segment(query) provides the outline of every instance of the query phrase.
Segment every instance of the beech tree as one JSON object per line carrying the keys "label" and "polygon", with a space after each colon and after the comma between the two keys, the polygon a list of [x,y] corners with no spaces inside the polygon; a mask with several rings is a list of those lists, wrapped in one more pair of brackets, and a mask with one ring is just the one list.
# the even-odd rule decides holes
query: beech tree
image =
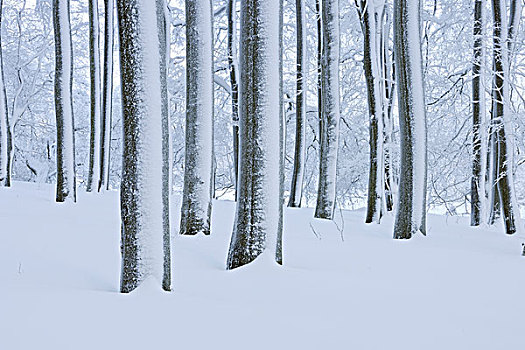
{"label": "beech tree", "polygon": [[227,269],[233,269],[252,262],[269,246],[274,245],[277,251],[276,256],[278,261],[280,255],[278,243],[282,228],[281,171],[282,137],[279,131],[282,123],[281,117],[282,103],[280,94],[281,54],[281,36],[280,19],[282,8],[281,0],[241,0],[240,70],[241,74],[240,101],[240,147],[238,197],[233,231],[227,263]]}
{"label": "beech tree", "polygon": [[[9,141],[8,133],[9,133],[8,113],[7,104],[7,100],[4,81],[4,74],[2,52],[0,47],[0,186],[8,186],[8,175],[9,153],[8,147]],[[3,0],[0,0],[0,42],[1,40],[1,29],[3,4]]]}
{"label": "beech tree", "polygon": [[394,0],[394,41],[399,112],[400,141],[401,153],[399,195],[394,228],[394,239],[408,239],[419,231],[426,235],[426,192],[427,170],[426,120],[422,64],[420,26],[420,0]]}
{"label": "beech tree", "polygon": [[322,46],[321,93],[322,98],[321,103],[320,136],[320,152],[319,169],[318,192],[315,213],[315,218],[332,219],[335,207],[336,195],[336,178],[337,158],[339,142],[340,104],[339,89],[339,60],[340,56],[339,39],[339,0],[322,0]]}
{"label": "beech tree", "polygon": [[73,72],[72,49],[69,4],[69,0],[53,0],[53,20],[55,35],[55,53],[56,57],[55,74],[55,105],[57,136],[57,179],[56,202],[63,202],[67,200],[76,201],[75,155],[74,142],[74,124],[72,98],[72,78]]}
{"label": "beech tree", "polygon": [[186,7],[186,126],[186,135],[184,181],[180,234],[187,235],[210,234],[210,220],[212,203],[213,145],[213,101],[214,97],[213,46],[212,5],[210,0],[186,0]]}
{"label": "beech tree", "polygon": [[109,189],[109,172],[110,160],[111,138],[112,108],[113,86],[113,65],[114,33],[114,0],[105,0],[104,46],[103,90],[102,95],[102,107],[100,123],[100,173],[99,178],[98,191]]}
{"label": "beech tree", "polygon": [[169,230],[168,204],[163,196],[165,188],[165,148],[163,114],[165,101],[162,82],[165,71],[165,44],[161,43],[161,35],[165,35],[165,22],[159,19],[163,9],[164,2],[160,0],[155,2],[155,6],[148,0],[117,0],[117,8],[119,28],[120,56],[123,115],[123,168],[120,199],[122,227],[121,246],[122,259],[121,278],[121,292],[126,293],[132,291],[147,277],[152,276],[163,279],[163,289],[170,290],[170,260],[166,250],[169,246],[165,232]]}
{"label": "beech tree", "polygon": [[238,56],[237,49],[238,45],[237,36],[237,25],[236,16],[237,0],[228,0],[227,9],[228,33],[227,47],[231,92],[232,114],[233,155],[233,162],[235,181],[234,180],[235,190],[235,198],[237,198],[237,186],[239,171],[239,106],[238,61]]}

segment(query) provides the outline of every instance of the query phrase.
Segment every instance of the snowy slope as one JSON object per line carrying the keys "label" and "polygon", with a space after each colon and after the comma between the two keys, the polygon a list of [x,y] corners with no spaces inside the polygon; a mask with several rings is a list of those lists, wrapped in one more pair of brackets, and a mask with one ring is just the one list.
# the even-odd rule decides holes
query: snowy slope
{"label": "snowy slope", "polygon": [[[501,228],[470,229],[466,218],[429,217],[429,236],[400,242],[392,240],[392,218],[388,217],[381,225],[365,225],[363,211],[344,212],[344,243],[334,224],[312,220],[313,210],[299,209],[286,211],[284,251],[285,267],[281,268],[268,261],[258,261],[247,267],[232,271],[224,270],[235,205],[230,202],[215,202],[211,237],[182,237],[174,234],[173,251],[174,293],[161,292],[159,283],[149,280],[137,291],[129,295],[118,294],[119,262],[119,236],[118,193],[91,194],[79,193],[78,203],[55,204],[53,187],[15,182],[14,189],[0,189],[0,349],[76,349],[437,349],[522,349],[525,311],[525,258],[520,256],[523,237],[503,235]],[[173,205],[173,227],[177,228],[179,205]],[[310,222],[321,237],[317,239],[310,227]],[[340,225],[341,219],[338,212],[335,219]]]}

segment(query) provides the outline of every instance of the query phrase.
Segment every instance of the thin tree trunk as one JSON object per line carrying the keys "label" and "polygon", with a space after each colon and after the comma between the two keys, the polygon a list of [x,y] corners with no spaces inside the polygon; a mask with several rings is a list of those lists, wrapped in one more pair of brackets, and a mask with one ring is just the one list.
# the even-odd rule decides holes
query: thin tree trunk
{"label": "thin tree trunk", "polygon": [[[281,132],[277,132],[282,125],[281,116],[280,75],[281,71],[279,62],[281,34],[280,23],[281,0],[241,0],[241,11],[240,70],[241,74],[240,133],[240,166],[237,207],[234,226],[227,263],[227,269],[233,269],[249,263],[255,259],[269,246],[278,248],[277,242],[280,232],[282,211],[281,186]],[[274,256],[278,259],[278,251]]]}
{"label": "thin tree trunk", "polygon": [[316,0],[315,3],[316,13],[317,35],[317,101],[318,112],[319,130],[319,145],[323,144],[322,143],[322,99],[322,54],[323,56],[322,49],[323,40],[322,29],[322,17],[321,0]]}
{"label": "thin tree trunk", "polygon": [[235,183],[235,199],[237,199],[237,186],[239,171],[239,109],[238,103],[239,99],[239,94],[237,77],[238,67],[237,41],[236,8],[237,0],[228,0],[227,10],[228,22],[228,60],[230,72],[230,77],[232,105],[232,123],[233,145],[233,154]]}
{"label": "thin tree trunk", "polygon": [[396,184],[394,178],[394,169],[392,156],[393,132],[393,106],[395,94],[395,72],[393,60],[389,53],[389,42],[391,21],[388,17],[386,18],[383,33],[383,43],[382,47],[384,83],[385,96],[386,100],[386,105],[384,117],[384,153],[385,205],[387,211],[392,211],[394,207],[394,195]]}
{"label": "thin tree trunk", "polygon": [[332,219],[335,207],[336,195],[336,174],[339,139],[340,105],[339,92],[339,0],[322,0],[323,51],[322,64],[322,105],[320,157],[320,165],[318,189],[317,203],[315,213],[315,218]]}
{"label": "thin tree trunk", "polygon": [[471,184],[471,226],[480,226],[483,216],[483,210],[485,207],[485,162],[486,150],[484,149],[485,139],[484,125],[485,119],[485,106],[482,65],[484,60],[483,32],[484,18],[483,14],[484,0],[476,0],[474,14],[474,47],[472,91],[473,125],[473,162]]}
{"label": "thin tree trunk", "polygon": [[88,0],[89,24],[90,70],[91,94],[91,120],[90,143],[90,155],[87,184],[86,188],[87,192],[93,191],[97,186],[99,182],[100,170],[100,143],[101,97],[101,81],[100,58],[99,35],[98,0]]}
{"label": "thin tree trunk", "polygon": [[150,0],[117,0],[117,8],[119,28],[121,80],[123,115],[123,167],[121,189],[121,208],[122,228],[121,249],[122,257],[121,280],[121,292],[126,293],[132,291],[150,275],[163,280],[163,289],[169,288],[169,276],[166,276],[166,238],[166,224],[170,221],[165,217],[168,210],[163,194],[165,190],[165,147],[163,114],[165,110],[162,77],[166,69],[160,67],[166,63],[162,57],[163,46],[159,40],[159,28],[164,24],[159,22],[159,0],[153,7]]}
{"label": "thin tree trunk", "polygon": [[[6,91],[5,89],[3,67],[3,57],[1,47],[0,50],[0,187],[7,186],[9,185],[8,180],[9,152],[9,128],[8,115]],[[0,0],[0,41],[1,39],[2,17],[3,4],[3,0]]]}
{"label": "thin tree trunk", "polygon": [[296,96],[296,132],[295,141],[294,164],[291,185],[290,196],[288,204],[289,207],[301,207],[302,194],[306,152],[306,91],[307,57],[307,51],[306,42],[307,36],[306,29],[306,18],[305,14],[306,10],[304,0],[296,0],[296,36],[297,52],[296,65],[297,69],[296,76],[296,85],[297,89]]}
{"label": "thin tree trunk", "polygon": [[104,59],[102,113],[101,120],[100,162],[100,176],[98,190],[109,189],[109,176],[111,141],[112,107],[113,85],[113,60],[114,38],[114,0],[105,0],[105,15],[104,46]]}
{"label": "thin tree trunk", "polygon": [[400,129],[401,153],[399,195],[394,230],[394,239],[409,239],[419,231],[426,235],[426,193],[427,171],[427,148],[425,108],[420,31],[420,0],[394,0],[394,41],[397,77]]}
{"label": "thin tree trunk", "polygon": [[183,199],[182,208],[180,234],[187,235],[195,235],[201,233],[208,235],[210,231],[210,221],[212,202],[213,149],[213,60],[212,7],[211,0],[186,0],[186,56],[187,60],[186,99],[186,144]]}
{"label": "thin tree trunk", "polygon": [[53,0],[53,19],[55,35],[55,53],[56,57],[55,80],[55,104],[57,135],[57,181],[56,202],[63,202],[67,200],[76,201],[75,157],[74,144],[74,124],[72,98],[72,82],[73,70],[71,33],[69,7],[69,0]]}

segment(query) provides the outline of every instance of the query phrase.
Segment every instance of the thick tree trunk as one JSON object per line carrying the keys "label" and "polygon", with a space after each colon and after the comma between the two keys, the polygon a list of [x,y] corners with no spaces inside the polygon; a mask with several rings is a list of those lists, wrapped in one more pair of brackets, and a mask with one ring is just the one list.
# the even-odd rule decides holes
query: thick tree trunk
{"label": "thick tree trunk", "polygon": [[183,199],[182,208],[180,234],[187,235],[195,235],[201,233],[208,235],[210,231],[210,221],[212,202],[213,148],[213,48],[212,8],[211,0],[186,0],[186,7],[186,107],[186,144]]}
{"label": "thick tree trunk", "polygon": [[56,202],[63,202],[67,200],[76,201],[75,157],[74,144],[74,124],[72,98],[72,82],[73,70],[71,33],[69,7],[69,0],[53,0],[53,19],[55,35],[55,53],[56,57],[55,80],[55,106],[57,133],[57,181]]}
{"label": "thick tree trunk", "polygon": [[[4,81],[3,66],[3,58],[2,51],[0,48],[0,187],[8,186],[8,176],[9,154],[8,146],[9,142],[9,131],[8,114],[6,93]],[[0,41],[1,39],[1,28],[2,18],[3,0],[0,0]]]}
{"label": "thick tree trunk", "polygon": [[99,35],[98,0],[88,0],[89,24],[90,71],[91,93],[90,91],[91,99],[91,120],[90,143],[90,155],[87,184],[86,189],[88,193],[97,188],[99,182],[100,170],[100,136],[101,104],[101,81],[100,58]]}
{"label": "thick tree trunk", "polygon": [[365,222],[368,223],[375,222],[379,223],[381,218],[384,193],[384,187],[383,128],[384,109],[382,91],[383,87],[382,76],[382,63],[380,59],[381,41],[378,28],[382,25],[379,20],[380,16],[375,7],[373,1],[361,0],[360,7],[362,22],[362,28],[364,39],[364,68],[368,99],[369,114],[370,160],[368,192],[367,212]]}
{"label": "thick tree trunk", "polygon": [[241,11],[240,70],[241,74],[240,133],[240,169],[236,215],[227,264],[227,269],[233,269],[249,263],[255,259],[268,247],[277,247],[276,241],[280,235],[282,209],[281,188],[281,146],[282,137],[279,131],[281,126],[280,65],[280,45],[281,35],[280,22],[281,0],[241,0]]}
{"label": "thick tree trunk", "polygon": [[486,150],[484,149],[485,141],[485,105],[483,81],[483,70],[482,66],[484,59],[483,30],[484,20],[483,14],[484,0],[476,0],[474,14],[474,29],[473,33],[474,39],[472,92],[473,126],[473,147],[472,160],[473,162],[471,184],[471,226],[480,226],[483,216],[483,210],[485,207],[485,176]]}
{"label": "thick tree trunk", "polygon": [[296,0],[296,41],[297,47],[296,70],[296,86],[297,90],[296,95],[296,131],[295,140],[294,163],[291,185],[290,196],[288,204],[289,207],[300,207],[301,205],[303,182],[305,166],[306,148],[306,89],[307,61],[308,63],[306,42],[307,38],[306,25],[306,10],[304,0]]}
{"label": "thick tree trunk", "polygon": [[497,172],[496,182],[495,183],[499,197],[499,201],[504,220],[505,229],[507,234],[512,234],[516,233],[518,229],[517,224],[519,220],[519,214],[516,202],[513,179],[513,151],[512,132],[509,132],[510,124],[508,109],[509,107],[509,75],[508,42],[507,16],[505,0],[492,0],[494,30],[493,35],[493,63],[494,75],[492,96],[493,98],[493,108],[492,123],[494,135],[496,161],[495,168]]}
{"label": "thick tree trunk", "polygon": [[323,41],[322,50],[323,54],[322,61],[322,112],[320,138],[320,165],[318,189],[317,203],[315,213],[315,218],[332,219],[335,207],[336,195],[336,173],[339,138],[340,105],[339,92],[339,0],[322,0],[322,11]]}
{"label": "thick tree trunk", "polygon": [[113,60],[114,38],[114,0],[105,0],[105,15],[104,46],[104,59],[102,109],[101,123],[100,160],[100,176],[98,190],[109,189],[109,173],[110,161],[111,139],[112,109],[113,83]]}
{"label": "thick tree trunk", "polygon": [[230,74],[231,93],[232,103],[232,123],[233,145],[233,155],[235,183],[235,199],[237,199],[237,186],[239,171],[239,104],[239,91],[237,78],[238,74],[238,60],[237,47],[238,43],[237,41],[236,8],[237,0],[228,0],[227,10],[228,22],[228,59]]}
{"label": "thick tree trunk", "polygon": [[169,220],[166,216],[168,210],[163,193],[165,189],[165,149],[163,111],[165,110],[162,77],[164,60],[159,53],[164,49],[159,40],[159,27],[164,24],[159,22],[159,0],[154,7],[150,0],[117,0],[117,9],[119,26],[121,79],[123,114],[123,168],[121,188],[121,205],[122,231],[121,246],[122,258],[121,281],[121,292],[126,293],[132,291],[145,279],[150,276],[164,279],[162,284],[164,289],[169,289],[169,277],[164,266],[169,258],[165,256],[166,250],[166,226]]}
{"label": "thick tree trunk", "polygon": [[323,40],[322,29],[323,31],[322,22],[322,17],[321,0],[316,0],[315,3],[316,14],[317,34],[317,98],[318,115],[319,127],[319,137],[318,141],[320,146],[322,143],[322,93],[322,58],[323,54],[322,49]]}
{"label": "thick tree trunk", "polygon": [[427,150],[426,123],[422,64],[420,30],[420,0],[394,0],[394,40],[398,93],[401,153],[399,195],[394,230],[394,239],[408,239],[419,231],[426,235],[426,206]]}

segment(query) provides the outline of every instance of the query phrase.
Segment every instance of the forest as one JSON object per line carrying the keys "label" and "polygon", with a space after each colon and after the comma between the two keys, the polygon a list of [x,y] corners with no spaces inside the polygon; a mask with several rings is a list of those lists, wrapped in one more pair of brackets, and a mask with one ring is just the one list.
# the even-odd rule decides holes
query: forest
{"label": "forest", "polygon": [[[0,349],[147,348],[174,346],[185,348],[286,348],[431,349],[513,349],[522,343],[519,321],[525,311],[517,300],[525,291],[525,234],[521,217],[525,209],[525,0],[0,0]],[[193,327],[203,324],[212,328],[209,339]],[[409,337],[397,332],[401,327],[416,327]],[[134,339],[125,337],[133,327],[143,330]],[[164,338],[175,327],[176,341]]]}

